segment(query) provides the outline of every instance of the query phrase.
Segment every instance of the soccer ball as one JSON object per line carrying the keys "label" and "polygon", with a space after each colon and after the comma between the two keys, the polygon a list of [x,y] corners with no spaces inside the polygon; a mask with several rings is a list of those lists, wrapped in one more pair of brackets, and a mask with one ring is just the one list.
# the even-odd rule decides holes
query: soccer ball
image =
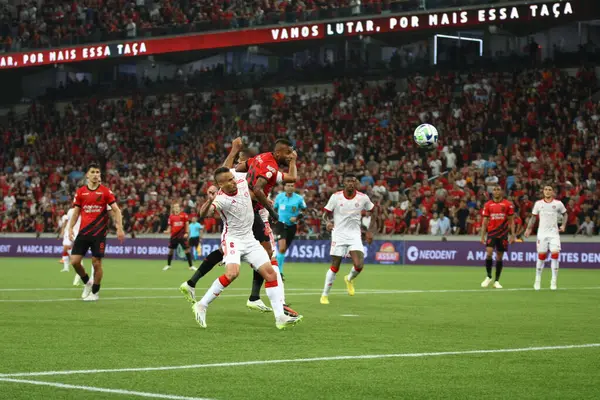
{"label": "soccer ball", "polygon": [[433,126],[429,124],[422,124],[415,129],[414,134],[414,138],[415,142],[419,147],[426,148],[432,148],[436,146],[438,141],[438,133],[437,129]]}

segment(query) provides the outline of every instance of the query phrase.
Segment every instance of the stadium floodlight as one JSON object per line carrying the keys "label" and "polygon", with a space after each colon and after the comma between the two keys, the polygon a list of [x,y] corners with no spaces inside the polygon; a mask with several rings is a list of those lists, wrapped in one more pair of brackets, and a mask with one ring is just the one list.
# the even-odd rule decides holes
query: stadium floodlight
{"label": "stadium floodlight", "polygon": [[473,38],[460,36],[456,36],[440,34],[436,34],[434,37],[434,57],[433,61],[434,65],[437,65],[438,57],[438,38],[442,38],[468,41],[479,42],[479,55],[483,57],[483,39]]}

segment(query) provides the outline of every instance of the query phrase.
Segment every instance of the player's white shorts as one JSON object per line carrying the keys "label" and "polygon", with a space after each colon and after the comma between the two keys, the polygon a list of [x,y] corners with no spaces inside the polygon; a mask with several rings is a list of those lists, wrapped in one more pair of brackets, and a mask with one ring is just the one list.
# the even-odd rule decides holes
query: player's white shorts
{"label": "player's white shorts", "polygon": [[561,248],[560,236],[556,236],[540,237],[538,235],[536,245],[537,252],[545,254],[549,251],[552,253],[556,253],[560,252]]}
{"label": "player's white shorts", "polygon": [[364,247],[361,239],[362,238],[358,237],[354,239],[342,239],[337,242],[336,238],[332,238],[330,253],[331,256],[345,257],[350,251],[358,251],[364,254]]}
{"label": "player's white shorts", "polygon": [[236,264],[240,265],[242,261],[249,263],[253,269],[257,270],[266,263],[270,264],[270,259],[265,249],[261,245],[253,236],[250,238],[237,238],[229,236],[225,236],[222,240],[222,247],[224,256],[223,260],[225,264]]}

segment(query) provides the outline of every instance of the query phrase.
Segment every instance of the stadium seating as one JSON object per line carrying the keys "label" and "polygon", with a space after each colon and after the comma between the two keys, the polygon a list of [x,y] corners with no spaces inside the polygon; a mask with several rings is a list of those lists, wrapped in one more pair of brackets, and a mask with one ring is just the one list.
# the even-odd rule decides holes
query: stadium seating
{"label": "stadium seating", "polygon": [[110,0],[105,1],[97,0],[76,1],[46,0],[37,6],[32,2],[23,2],[16,6],[11,2],[0,4],[0,38],[3,51],[18,51],[23,49],[42,48],[120,40],[128,38],[170,35],[216,30],[244,28],[254,26],[313,21],[357,15],[374,15],[389,11],[393,12],[410,11],[424,8],[431,9],[454,6],[494,3],[496,1],[470,0],[335,0],[330,1],[314,0],[271,1],[267,0],[195,0],[187,1],[169,0],[155,2],[140,0],[133,2]]}
{"label": "stadium seating", "polygon": [[[451,234],[474,233],[480,223],[479,212],[495,182],[506,188],[521,220],[526,222],[543,180],[554,182],[569,211],[568,230],[573,234],[586,215],[592,217],[597,235],[600,224],[600,160],[599,153],[600,104],[587,100],[597,81],[593,71],[581,68],[575,77],[556,69],[530,69],[519,73],[483,72],[462,76],[449,73],[409,77],[406,90],[399,90],[392,79],[379,86],[352,79],[334,81],[333,91],[311,91],[283,92],[264,89],[249,91],[215,91],[208,97],[196,94],[169,93],[157,97],[139,95],[113,100],[92,99],[72,102],[61,115],[48,104],[33,103],[26,115],[10,117],[0,136],[4,148],[0,155],[0,232],[56,232],[59,217],[69,206],[72,194],[81,181],[86,163],[99,160],[103,166],[103,181],[114,190],[124,211],[125,229],[132,234],[161,232],[166,226],[168,207],[173,200],[181,202],[187,212],[194,214],[211,182],[211,174],[229,150],[226,144],[239,134],[260,151],[268,151],[275,137],[290,136],[300,154],[298,189],[305,197],[309,207],[299,234],[311,237],[321,236],[320,213],[328,197],[339,185],[342,172],[351,170],[359,174],[362,188],[376,201],[378,232],[403,234],[426,233],[433,213],[443,213],[451,220]],[[442,137],[439,148],[432,152],[416,149],[412,141],[412,129],[422,121],[436,124]],[[208,231],[219,232],[219,220],[205,220]]]}

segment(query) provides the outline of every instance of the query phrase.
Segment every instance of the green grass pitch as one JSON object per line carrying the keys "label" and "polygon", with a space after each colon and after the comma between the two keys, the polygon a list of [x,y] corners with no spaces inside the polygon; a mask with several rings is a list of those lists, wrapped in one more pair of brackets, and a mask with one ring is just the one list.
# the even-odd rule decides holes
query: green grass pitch
{"label": "green grass pitch", "polygon": [[[82,303],[79,290],[70,286],[74,273],[61,273],[56,259],[4,259],[0,260],[0,399],[132,399],[141,398],[242,400],[299,399],[600,399],[600,270],[560,270],[558,292],[549,292],[550,268],[544,270],[543,291],[533,292],[534,269],[505,268],[502,281],[505,290],[480,289],[484,268],[368,266],[356,281],[356,296],[347,296],[342,278],[350,266],[345,263],[339,273],[327,307],[318,303],[328,264],[286,264],[286,300],[306,317],[302,324],[287,331],[276,330],[272,315],[248,311],[245,306],[252,273],[244,266],[241,275],[208,310],[208,330],[196,326],[190,306],[176,288],[191,275],[184,262],[174,262],[172,271],[162,272],[164,262],[108,259],[99,303]],[[199,298],[223,269],[218,267],[196,285]],[[36,372],[55,371],[41,376]]]}

